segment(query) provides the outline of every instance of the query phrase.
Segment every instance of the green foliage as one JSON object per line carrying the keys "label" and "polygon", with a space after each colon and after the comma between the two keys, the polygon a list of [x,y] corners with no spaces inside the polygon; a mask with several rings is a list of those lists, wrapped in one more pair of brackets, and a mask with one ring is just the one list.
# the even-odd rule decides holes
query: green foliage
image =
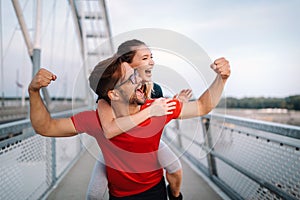
{"label": "green foliage", "polygon": [[222,107],[224,108],[226,104],[227,109],[228,108],[243,108],[252,109],[273,108],[279,108],[293,110],[300,110],[300,95],[294,95],[296,96],[291,96],[284,98],[267,98],[263,97],[255,98],[244,98],[240,99],[231,97],[225,98],[227,99],[222,99],[218,106],[218,107]]}

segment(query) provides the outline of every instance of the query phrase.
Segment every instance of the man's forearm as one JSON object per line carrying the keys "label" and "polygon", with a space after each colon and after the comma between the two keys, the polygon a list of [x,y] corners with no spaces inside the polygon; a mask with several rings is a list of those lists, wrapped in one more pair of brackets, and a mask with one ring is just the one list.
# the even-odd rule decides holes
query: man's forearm
{"label": "man's forearm", "polygon": [[214,81],[208,89],[199,97],[198,101],[199,109],[201,109],[201,112],[206,113],[206,114],[216,107],[219,102],[221,98],[225,83],[227,79],[221,79],[223,78],[219,75],[218,74]]}
{"label": "man's forearm", "polygon": [[216,73],[217,75],[215,79],[208,89],[195,101],[188,102],[183,104],[182,110],[179,116],[179,118],[188,118],[206,115],[207,114],[213,109],[216,107],[219,102],[226,82],[229,77],[231,72],[229,62],[224,58],[220,58],[216,60],[215,60],[211,67]]}
{"label": "man's forearm", "polygon": [[49,125],[51,118],[49,113],[41,98],[40,93],[39,91],[33,91],[29,89],[28,92],[29,92],[30,106],[30,119],[33,127],[35,131],[39,134],[44,135]]}

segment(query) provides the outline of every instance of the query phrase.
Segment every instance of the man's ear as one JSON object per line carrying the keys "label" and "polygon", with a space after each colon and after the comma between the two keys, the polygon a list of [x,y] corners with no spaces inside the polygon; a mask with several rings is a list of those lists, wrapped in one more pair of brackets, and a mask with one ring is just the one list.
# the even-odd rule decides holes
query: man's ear
{"label": "man's ear", "polygon": [[112,102],[113,101],[114,101],[119,99],[119,95],[118,92],[114,91],[116,90],[111,90],[109,91],[108,92],[108,96]]}

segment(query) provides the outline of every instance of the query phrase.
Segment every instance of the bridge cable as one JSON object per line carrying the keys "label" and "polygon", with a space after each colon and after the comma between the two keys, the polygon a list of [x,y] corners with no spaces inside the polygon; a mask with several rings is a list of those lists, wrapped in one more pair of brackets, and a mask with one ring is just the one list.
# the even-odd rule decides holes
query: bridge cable
{"label": "bridge cable", "polygon": [[66,100],[67,94],[68,73],[65,73],[68,67],[64,66],[66,65],[66,53],[67,49],[68,39],[69,38],[67,32],[68,34],[69,22],[70,12],[70,8],[67,6],[66,8],[67,10],[65,22],[65,29],[64,34],[65,32],[64,37],[65,35],[63,46],[63,67],[62,65],[64,74],[63,77],[64,75],[64,80],[62,80],[66,83],[63,86],[65,97],[64,95],[64,100]]}
{"label": "bridge cable", "polygon": [[[48,66],[50,70],[53,68],[51,68],[53,65],[53,60],[54,42],[55,40],[53,36],[55,35],[55,31],[56,13],[56,5],[57,1],[55,0],[53,0],[53,2],[52,7],[46,20],[46,23],[44,24],[49,24],[49,26],[43,30],[42,36],[42,40],[43,40],[46,34],[46,33],[51,32],[50,35],[50,41],[49,39],[50,45],[50,61],[49,66]],[[50,31],[47,30],[50,28]],[[51,27],[50,25],[51,23]]]}
{"label": "bridge cable", "polygon": [[55,29],[56,25],[55,27],[56,17],[56,0],[53,1],[52,11],[51,13],[53,14],[52,21],[51,33],[50,38],[51,36],[50,41],[50,46],[51,44],[50,51],[50,66],[54,65],[53,64],[53,54],[55,46],[54,44],[55,40]]}
{"label": "bridge cable", "polygon": [[1,91],[2,97],[1,106],[4,107],[4,74],[3,57],[3,49],[2,32],[3,28],[2,27],[2,1],[0,1],[0,57],[1,61],[0,59],[1,71]]}
{"label": "bridge cable", "polygon": [[[14,30],[11,37],[10,37],[7,47],[4,49],[3,54],[3,60],[5,60],[8,50],[10,47],[14,38],[16,31],[20,29],[19,28],[18,22],[15,26]],[[22,11],[26,9],[25,8],[27,7],[28,0],[27,0],[22,8]]]}

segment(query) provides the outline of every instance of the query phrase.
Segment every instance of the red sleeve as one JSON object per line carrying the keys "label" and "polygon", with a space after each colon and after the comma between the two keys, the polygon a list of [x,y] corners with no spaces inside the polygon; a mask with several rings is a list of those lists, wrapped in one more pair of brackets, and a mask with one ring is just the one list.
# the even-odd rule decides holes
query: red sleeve
{"label": "red sleeve", "polygon": [[[171,103],[172,101],[176,103],[175,107],[176,105],[176,107],[172,114],[170,115],[168,115],[169,120],[170,119],[174,119],[178,118],[179,114],[180,115],[182,107],[182,102],[181,102],[177,99],[173,99],[172,98]],[[141,110],[142,110],[151,105],[155,99],[150,99],[152,100],[147,100],[144,105],[141,106]]]}
{"label": "red sleeve", "polygon": [[74,126],[78,133],[86,133],[92,136],[93,136],[98,133],[99,135],[99,131],[103,131],[102,130],[98,116],[96,111],[86,111],[84,112],[78,113],[71,117],[72,123],[73,121]]}

